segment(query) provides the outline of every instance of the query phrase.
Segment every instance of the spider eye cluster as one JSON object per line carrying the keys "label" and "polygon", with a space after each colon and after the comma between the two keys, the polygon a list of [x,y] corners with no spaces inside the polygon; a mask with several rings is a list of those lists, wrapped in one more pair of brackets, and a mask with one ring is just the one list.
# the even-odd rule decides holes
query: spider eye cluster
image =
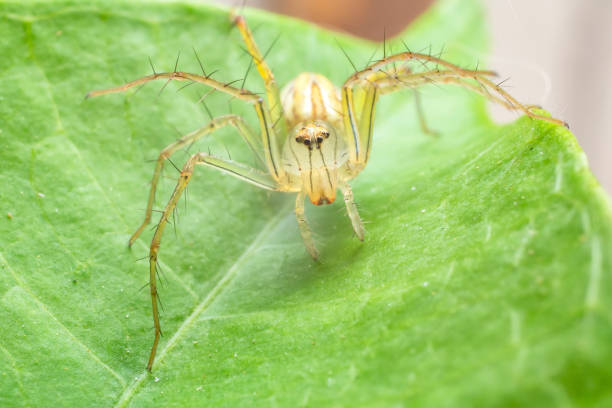
{"label": "spider eye cluster", "polygon": [[324,141],[330,137],[330,133],[325,127],[318,125],[311,125],[300,128],[297,132],[297,135],[295,139],[296,143],[302,144],[309,148],[311,151],[313,148],[320,149],[321,145]]}

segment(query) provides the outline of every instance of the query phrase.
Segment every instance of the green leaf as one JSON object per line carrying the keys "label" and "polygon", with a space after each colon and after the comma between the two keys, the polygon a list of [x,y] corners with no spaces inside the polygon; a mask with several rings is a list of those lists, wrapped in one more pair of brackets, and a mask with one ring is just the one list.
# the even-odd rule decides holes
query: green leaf
{"label": "green leaf", "polygon": [[[179,69],[199,73],[193,46],[214,78],[229,81],[243,77],[249,62],[224,10],[189,2],[0,2],[0,301],[0,405],[4,407],[185,406],[605,406],[612,404],[612,219],[609,203],[589,171],[582,151],[567,129],[523,117],[511,125],[499,126],[489,121],[483,100],[465,90],[433,86],[422,91],[429,126],[442,133],[436,140],[419,131],[410,91],[388,96],[378,105],[372,161],[352,185],[368,230],[364,244],[355,239],[341,203],[307,210],[324,260],[314,263],[303,248],[292,211],[293,196],[267,193],[210,169],[198,169],[190,186],[188,204],[181,204],[175,232],[168,227],[161,249],[163,339],[152,376],[144,371],[153,336],[147,281],[146,260],[150,231],[129,251],[126,242],[143,217],[153,162],[160,150],[177,137],[207,123],[207,114],[195,102],[207,89],[194,85],[175,93],[181,84],[149,85],[139,92],[83,100],[87,91],[116,85],[150,73],[149,56],[158,71],[171,71],[180,50]],[[261,12],[246,12],[261,48],[266,50],[280,32],[280,39],[267,58],[281,85],[302,71],[320,72],[339,85],[353,71],[335,42],[336,37],[359,68],[365,65],[376,45]],[[412,49],[445,47],[445,58],[472,68],[482,58],[486,45],[483,11],[477,2],[452,0],[439,2],[401,36]],[[230,130],[192,148],[230,154],[248,163],[254,158]],[[169,165],[156,206],[164,206],[177,177]],[[205,100],[214,116],[229,113],[227,98],[216,94]],[[230,107],[257,128],[253,109],[233,100]],[[264,88],[254,69],[244,86],[260,93]],[[180,166],[189,155],[181,151],[173,160]]]}

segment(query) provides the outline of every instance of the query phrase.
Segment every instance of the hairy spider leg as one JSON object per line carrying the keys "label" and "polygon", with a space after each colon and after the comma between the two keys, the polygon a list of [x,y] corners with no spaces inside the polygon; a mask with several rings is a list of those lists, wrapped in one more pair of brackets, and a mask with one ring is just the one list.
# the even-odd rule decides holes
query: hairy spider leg
{"label": "hairy spider leg", "polygon": [[344,134],[347,144],[349,153],[349,160],[351,164],[348,179],[352,179],[363,170],[368,161],[371,148],[372,129],[376,105],[380,92],[379,86],[374,82],[370,82],[366,79],[357,83],[358,86],[345,86],[341,89],[343,117],[345,131]]}
{"label": "hairy spider leg", "polygon": [[186,146],[190,146],[198,140],[223,127],[229,125],[233,125],[263,165],[264,163],[263,151],[260,140],[252,133],[242,118],[236,115],[225,115],[214,119],[204,126],[190,133],[185,135],[169,145],[160,152],[156,164],[151,184],[147,206],[144,219],[142,223],[129,239],[129,246],[131,246],[149,223],[151,219],[158,181],[162,171],[165,161],[175,152],[179,149]]}
{"label": "hairy spider leg", "polygon": [[439,133],[429,128],[425,116],[424,110],[422,104],[421,96],[418,90],[414,90],[415,103],[416,111],[419,122],[420,127],[423,132],[424,133],[430,136],[435,137],[439,136]]}
{"label": "hairy spider leg", "polygon": [[[400,89],[409,88],[413,89],[426,84],[437,83],[455,84],[483,95],[492,101],[512,110],[520,110],[530,117],[550,122],[555,124],[567,126],[563,121],[531,112],[536,106],[522,104],[487,77],[495,75],[490,71],[467,70],[433,56],[409,52],[404,52],[386,58],[371,65],[365,69],[354,74],[346,81],[342,89],[342,104],[346,131],[345,135],[349,148],[349,159],[352,164],[352,177],[356,176],[367,164],[371,147],[372,125],[375,107],[371,105],[376,103],[378,96]],[[435,69],[423,72],[413,72],[407,67],[387,72],[381,70],[386,66],[397,61],[401,62],[428,63],[434,63],[448,69]]]}
{"label": "hairy spider leg", "polygon": [[[535,105],[523,105],[508,93],[502,89],[500,85],[496,84],[487,77],[496,76],[494,71],[464,69],[456,65],[430,55],[410,52],[408,51],[393,55],[372,64],[365,69],[352,75],[346,82],[345,86],[360,80],[370,78],[372,73],[381,72],[383,67],[396,62],[413,62],[425,66],[424,64],[430,63],[447,68],[447,70],[434,69],[427,72],[414,73],[411,75],[423,75],[426,77],[430,77],[432,73],[442,73],[451,71],[456,73],[455,80],[450,80],[446,83],[454,83],[473,90],[480,87],[481,91],[477,91],[493,101],[501,104],[512,110],[522,110],[527,116],[567,127],[566,123],[558,119],[538,114],[531,112]],[[459,81],[460,78],[473,80],[477,85],[467,86],[468,81]],[[405,68],[403,72],[409,72],[409,68]],[[505,103],[500,101],[505,100]]]}
{"label": "hairy spider leg", "polygon": [[234,88],[226,84],[205,76],[176,71],[168,73],[158,73],[137,79],[114,88],[93,91],[87,94],[88,98],[111,93],[122,92],[134,87],[159,79],[183,81],[190,81],[204,84],[219,91],[230,95],[253,105],[255,109],[259,120],[261,131],[261,142],[263,147],[265,163],[269,174],[264,173],[228,160],[219,159],[203,153],[199,153],[192,156],[184,167],[176,187],[167,205],[157,226],[151,243],[149,256],[150,264],[150,289],[152,301],[152,310],[155,332],[153,344],[147,367],[151,372],[161,332],[157,302],[156,270],[158,253],[164,228],[191,176],[195,164],[204,164],[217,168],[253,184],[265,189],[283,191],[287,190],[285,171],[281,164],[281,159],[278,142],[268,108],[264,104],[263,99],[247,90]]}
{"label": "hairy spider leg", "polygon": [[180,197],[190,181],[192,175],[196,164],[206,165],[217,169],[227,173],[261,188],[274,191],[278,189],[278,185],[275,179],[269,175],[250,167],[236,162],[215,157],[202,152],[192,155],[183,168],[180,175],[176,186],[162,214],[159,222],[156,228],[150,247],[149,259],[150,265],[150,282],[149,282],[155,331],[153,344],[146,370],[151,371],[155,357],[161,331],[157,301],[158,299],[157,292],[156,277],[158,253],[160,248],[162,235],[168,221]]}
{"label": "hairy spider leg", "polygon": [[163,79],[181,81],[190,81],[200,83],[244,101],[254,106],[260,123],[261,139],[263,144],[265,161],[267,167],[271,175],[277,182],[285,179],[285,171],[281,164],[280,149],[269,111],[261,97],[247,90],[235,88],[227,84],[205,76],[183,72],[175,72],[166,73],[156,73],[135,80],[114,88],[93,91],[87,94],[86,98],[112,93],[122,92],[134,87],[141,85],[154,80]]}
{"label": "hairy spider leg", "polygon": [[281,138],[278,143],[284,142],[284,137],[286,134],[286,126],[280,96],[279,88],[272,72],[265,60],[265,56],[262,55],[248,26],[243,16],[239,15],[234,15],[232,11],[230,15],[230,21],[238,28],[249,53],[253,59],[260,75],[264,81],[270,115],[273,122],[279,130],[278,134]]}

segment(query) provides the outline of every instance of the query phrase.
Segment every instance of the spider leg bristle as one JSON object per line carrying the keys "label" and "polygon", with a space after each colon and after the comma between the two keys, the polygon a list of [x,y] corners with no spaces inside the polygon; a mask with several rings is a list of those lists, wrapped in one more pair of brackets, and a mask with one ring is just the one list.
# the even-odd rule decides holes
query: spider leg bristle
{"label": "spider leg bristle", "polygon": [[407,52],[412,53],[412,52],[408,46],[407,46],[406,42],[402,39],[401,40],[402,43],[406,49]]}
{"label": "spider leg bristle", "polygon": [[387,58],[386,57],[386,28],[387,27],[383,26],[383,59]]}
{"label": "spider leg bristle", "polygon": [[247,55],[252,59],[254,59],[253,55],[252,55],[244,45],[240,45],[239,47],[242,52]]}
{"label": "spider leg bristle", "polygon": [[[159,303],[160,308],[162,312],[165,312],[165,310],[162,303],[161,298],[158,292],[156,295],[157,302]],[[160,333],[161,335],[161,331],[160,329]]]}
{"label": "spider leg bristle", "polygon": [[423,76],[428,82],[428,83],[434,86],[439,89],[439,90],[444,91],[444,88],[437,84],[435,80],[425,75]]}
{"label": "spider leg bristle", "polygon": [[374,57],[374,56],[378,50],[376,46],[373,52],[368,59],[368,60],[365,66],[364,65],[364,70],[371,64]]}
{"label": "spider leg bristle", "polygon": [[422,65],[424,70],[428,72],[429,71],[431,70],[429,66],[426,64],[428,63],[419,59],[415,60],[417,61]]}
{"label": "spider leg bristle", "polygon": [[171,125],[173,129],[177,134],[179,138],[180,139],[183,135],[184,134],[180,132],[176,126],[172,125]]}
{"label": "spider leg bristle", "polygon": [[248,76],[252,68],[253,64],[253,58],[251,58],[245,74],[243,78],[242,83],[240,87],[242,89],[244,89],[245,84]]}
{"label": "spider leg bristle", "polygon": [[[159,261],[156,261],[155,270],[156,275],[162,287],[164,287],[165,286],[164,281],[165,279],[167,281],[166,277],[160,265]],[[163,276],[163,280],[162,278]]]}
{"label": "spider leg bristle", "polygon": [[135,262],[139,262],[148,258],[150,257],[147,255],[144,256],[144,257],[136,259]]}
{"label": "spider leg bristle", "polygon": [[264,53],[262,56],[262,61],[259,62],[262,63],[263,63],[268,55],[276,44],[280,38],[282,33],[279,32],[268,48]]}
{"label": "spider leg bristle", "polygon": [[191,85],[196,84],[194,83],[196,82],[192,81],[182,86],[178,89],[177,90],[176,92],[178,93],[179,92],[185,88]]}
{"label": "spider leg bristle", "polygon": [[167,80],[162,87],[159,92],[157,96],[159,97],[168,84],[173,80],[171,78]]}
{"label": "spider leg bristle", "polygon": [[156,71],[155,70],[154,66],[150,57],[148,57],[148,60],[153,73],[153,75],[157,75]]}
{"label": "spider leg bristle", "polygon": [[225,83],[224,82],[224,87],[228,87],[232,85],[237,82],[241,81],[243,79],[241,78],[235,80]]}
{"label": "spider leg bristle", "polygon": [[212,76],[220,70],[217,69],[215,70],[214,70],[209,74],[205,77],[208,79],[212,77]]}
{"label": "spider leg bristle", "polygon": [[349,56],[340,43],[336,38],[336,42],[338,46],[348,60],[355,72],[355,73],[358,72],[358,71],[355,65]]}
{"label": "spider leg bristle", "polygon": [[167,160],[167,161],[171,163],[173,167],[177,170],[177,172],[181,173],[181,170],[174,164],[172,160],[169,157],[165,159]]}
{"label": "spider leg bristle", "polygon": [[196,47],[192,47],[193,50],[196,58],[199,64],[203,74],[203,76],[207,77],[207,75],[204,68],[203,64],[200,59],[195,48]]}
{"label": "spider leg bristle", "polygon": [[195,141],[193,141],[185,148],[185,152],[188,154],[190,154],[190,151],[193,146],[195,143]]}
{"label": "spider leg bristle", "polygon": [[279,116],[273,124],[272,127],[274,130],[278,124],[283,116],[284,115],[279,115]]}
{"label": "spider leg bristle", "polygon": [[229,160],[232,160],[231,155],[228,148],[227,147],[225,143],[223,143],[224,148],[228,156]]}
{"label": "spider leg bristle", "polygon": [[178,64],[181,52],[180,51],[179,49],[175,63],[174,69],[173,72],[175,73],[177,72]]}
{"label": "spider leg bristle", "polygon": [[210,110],[204,100],[203,101],[202,99],[201,104],[204,108],[204,109],[208,115],[211,121],[213,120],[213,116]]}
{"label": "spider leg bristle", "polygon": [[136,91],[132,94],[135,95],[147,84],[145,83],[143,83],[143,84],[138,86],[136,89]]}
{"label": "spider leg bristle", "polygon": [[496,84],[497,87],[501,87],[502,83],[503,84],[511,78],[509,77],[508,77]]}
{"label": "spider leg bristle", "polygon": [[177,237],[176,226],[176,216],[177,210],[175,206],[172,211],[172,224],[174,232],[175,238]]}
{"label": "spider leg bristle", "polygon": [[185,214],[187,213],[188,195],[188,189],[189,188],[185,187],[184,192],[184,208]]}
{"label": "spider leg bristle", "polygon": [[141,286],[138,290],[139,293],[141,291],[148,286],[150,286],[150,282],[145,283],[142,287]]}
{"label": "spider leg bristle", "polygon": [[445,50],[445,44],[443,44],[440,51],[437,55],[437,59],[438,58],[442,59],[442,56]]}
{"label": "spider leg bristle", "polygon": [[[445,47],[445,45],[443,44],[441,49],[439,53],[438,53],[436,57],[440,59],[442,58],[442,55],[444,51]],[[435,68],[438,72],[439,70],[439,65],[440,64],[436,63]]]}
{"label": "spider leg bristle", "polygon": [[203,100],[215,91],[215,90],[213,87],[212,89],[208,91],[200,97],[196,103],[199,103],[205,101]]}

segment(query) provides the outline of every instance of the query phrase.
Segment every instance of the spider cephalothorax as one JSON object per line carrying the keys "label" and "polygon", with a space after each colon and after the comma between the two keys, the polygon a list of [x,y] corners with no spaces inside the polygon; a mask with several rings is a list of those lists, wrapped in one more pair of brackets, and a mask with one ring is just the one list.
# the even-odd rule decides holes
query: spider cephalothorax
{"label": "spider cephalothorax", "polygon": [[286,139],[283,151],[283,164],[290,179],[298,174],[300,178],[291,183],[301,185],[308,195],[312,203],[316,205],[330,204],[335,202],[339,168],[346,160],[346,150],[343,140],[339,140],[339,135],[330,124],[325,124],[319,121],[315,121],[308,124],[296,126],[294,140]]}
{"label": "spider cephalothorax", "polygon": [[[156,79],[184,81],[202,84],[250,104],[254,107],[259,120],[260,137],[254,133],[240,116],[228,115],[217,117],[201,128],[184,136],[162,150],[158,158],[152,182],[145,219],[130,239],[130,245],[137,239],[150,220],[158,181],[165,161],[177,150],[188,146],[216,130],[227,125],[232,125],[264,166],[258,169],[227,159],[216,157],[204,152],[194,153],[184,165],[174,191],[162,214],[150,245],[149,262],[149,283],[152,302],[155,337],[147,368],[151,371],[161,331],[158,311],[156,277],[157,260],[163,232],[197,164],[208,166],[227,173],[261,188],[275,191],[297,193],[295,211],[300,232],[308,252],[316,260],[318,253],[304,214],[304,201],[307,194],[315,205],[331,203],[336,199],[336,190],[340,188],[356,236],[363,241],[364,231],[348,182],[357,176],[367,165],[372,145],[372,129],[376,104],[380,96],[401,89],[412,89],[431,83],[457,85],[483,95],[492,101],[511,109],[520,110],[530,117],[558,124],[565,124],[559,120],[534,113],[531,106],[523,105],[489,79],[494,73],[487,71],[464,69],[434,56],[407,51],[382,58],[350,76],[339,89],[321,74],[301,73],[280,92],[273,75],[259,50],[242,16],[231,16],[231,20],[238,28],[265,84],[267,100],[247,90],[236,88],[207,76],[181,72],[155,73],[115,88],[89,92],[88,97],[127,90]],[[421,127],[426,131],[417,93],[415,94]]]}

